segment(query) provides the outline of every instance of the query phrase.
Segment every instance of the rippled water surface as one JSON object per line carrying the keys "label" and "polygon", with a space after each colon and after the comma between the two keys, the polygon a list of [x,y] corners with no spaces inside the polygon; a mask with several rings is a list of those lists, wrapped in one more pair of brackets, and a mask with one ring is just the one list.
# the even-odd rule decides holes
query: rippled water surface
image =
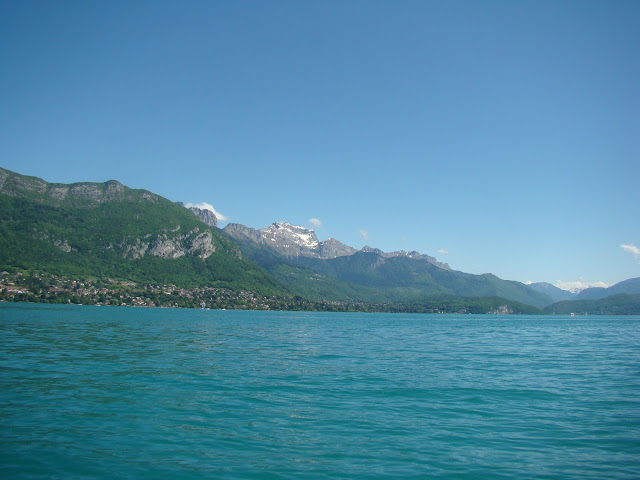
{"label": "rippled water surface", "polygon": [[0,478],[411,478],[500,479],[547,478],[640,479],[640,317],[570,317],[300,313],[141,309],[121,307],[56,306],[0,304]]}

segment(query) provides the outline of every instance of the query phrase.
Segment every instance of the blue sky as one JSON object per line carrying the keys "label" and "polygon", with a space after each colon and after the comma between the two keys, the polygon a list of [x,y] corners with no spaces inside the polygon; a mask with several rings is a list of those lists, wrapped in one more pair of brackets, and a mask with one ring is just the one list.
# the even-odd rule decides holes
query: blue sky
{"label": "blue sky", "polygon": [[640,275],[640,193],[640,1],[570,1],[290,1],[131,1],[101,2],[63,1],[0,2],[0,166],[52,182],[105,181],[114,178],[131,187],[148,189],[175,201],[209,203],[232,221],[259,229],[279,220],[315,228],[320,240],[332,237],[358,248],[367,244],[386,250],[417,250],[449,263],[453,269],[523,281],[604,282],[609,284]]}

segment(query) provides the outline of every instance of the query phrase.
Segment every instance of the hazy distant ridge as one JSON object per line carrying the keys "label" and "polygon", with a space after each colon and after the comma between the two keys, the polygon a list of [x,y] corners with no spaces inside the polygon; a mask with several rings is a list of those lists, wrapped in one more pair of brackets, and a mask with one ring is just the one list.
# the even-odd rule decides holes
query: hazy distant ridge
{"label": "hazy distant ridge", "polygon": [[561,289],[549,283],[545,282],[534,283],[528,284],[529,287],[535,290],[545,294],[549,296],[555,302],[570,300],[574,298],[576,294],[566,290]]}
{"label": "hazy distant ridge", "polygon": [[599,288],[595,287],[586,289],[580,292],[575,296],[575,300],[595,300],[605,298],[609,296],[625,293],[630,294],[640,294],[640,277],[622,281],[608,288]]}

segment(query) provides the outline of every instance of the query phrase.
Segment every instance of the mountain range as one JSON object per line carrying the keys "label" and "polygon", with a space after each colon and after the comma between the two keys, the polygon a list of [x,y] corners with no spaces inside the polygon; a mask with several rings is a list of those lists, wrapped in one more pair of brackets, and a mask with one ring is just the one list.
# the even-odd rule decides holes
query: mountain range
{"label": "mountain range", "polygon": [[[429,256],[413,251],[384,252],[369,246],[359,250],[332,239],[320,241],[313,230],[279,221],[259,230],[232,222],[220,231],[215,215],[210,211],[175,203],[149,191],[131,189],[113,180],[101,183],[54,184],[38,178],[25,176],[0,168],[0,267],[6,271],[35,271],[68,276],[111,277],[152,284],[173,284],[185,287],[213,287],[283,297],[294,297],[300,301],[368,303],[381,305],[398,304],[409,310],[422,311],[420,305],[433,305],[436,299],[443,304],[478,305],[478,297],[485,311],[494,310],[502,302],[512,311],[529,311],[544,308],[571,295],[548,284],[526,284],[501,279],[491,274],[475,275],[457,271]],[[611,294],[626,291],[623,287],[611,290]],[[635,288],[638,282],[630,280],[626,286]],[[603,291],[584,294],[602,295]]]}
{"label": "mountain range", "polygon": [[572,292],[565,290],[559,288],[549,283],[545,282],[539,282],[537,283],[532,283],[528,284],[529,287],[535,290],[547,295],[555,302],[567,300],[572,300],[576,294]]}
{"label": "mountain range", "polygon": [[640,278],[634,278],[625,280],[607,288],[592,287],[581,291],[573,298],[576,300],[599,300],[613,295],[624,294],[640,294]]}
{"label": "mountain range", "polygon": [[474,275],[451,270],[447,264],[438,262],[435,258],[415,252],[402,251],[387,253],[371,247],[366,247],[359,251],[332,239],[320,243],[312,230],[286,223],[275,223],[268,227],[257,230],[239,224],[230,224],[222,231],[235,241],[243,254],[265,269],[290,290],[300,295],[318,298],[361,300],[377,302],[416,302],[425,297],[436,295],[451,295],[469,297],[500,297],[541,308],[552,303],[551,298],[518,282],[502,280],[492,274]]}

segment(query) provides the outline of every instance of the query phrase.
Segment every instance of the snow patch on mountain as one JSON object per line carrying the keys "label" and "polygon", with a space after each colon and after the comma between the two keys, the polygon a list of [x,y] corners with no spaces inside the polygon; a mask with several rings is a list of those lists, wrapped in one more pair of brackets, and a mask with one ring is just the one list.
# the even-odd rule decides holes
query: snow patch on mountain
{"label": "snow patch on mountain", "polygon": [[314,249],[318,247],[319,242],[314,231],[303,227],[294,225],[286,222],[277,222],[264,229],[261,229],[262,235],[266,240],[283,243],[283,246],[289,247],[293,245],[309,249]]}
{"label": "snow patch on mountain", "polygon": [[[332,238],[320,242],[313,230],[286,222],[277,222],[265,228],[257,230],[238,224],[230,224],[223,230],[230,236],[237,239],[244,239],[268,246],[289,257],[313,257],[323,259],[331,259],[355,254],[359,251]],[[450,270],[449,265],[438,261],[433,257],[414,251],[409,252],[397,251],[388,253],[366,245],[361,251],[377,254],[382,258],[405,257],[414,260],[422,260],[445,270]]]}
{"label": "snow patch on mountain", "polygon": [[578,278],[580,279],[576,281],[565,281],[559,280],[553,285],[557,287],[575,294],[581,293],[580,292],[589,288],[608,288],[610,285],[600,281],[598,282],[586,281],[582,278]]}

